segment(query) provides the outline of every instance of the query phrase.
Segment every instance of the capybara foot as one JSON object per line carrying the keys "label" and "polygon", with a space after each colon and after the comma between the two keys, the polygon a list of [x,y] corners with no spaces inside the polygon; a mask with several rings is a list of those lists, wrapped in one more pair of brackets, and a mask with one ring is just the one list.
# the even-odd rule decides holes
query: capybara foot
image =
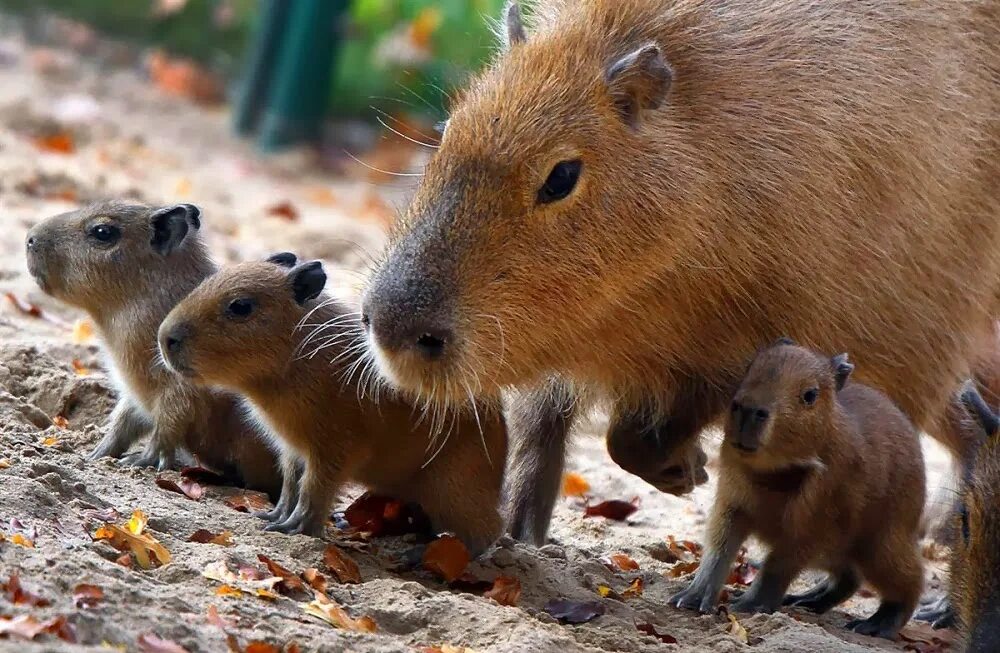
{"label": "capybara foot", "polygon": [[883,601],[876,612],[869,618],[862,620],[852,620],[846,624],[846,628],[863,635],[888,639],[894,639],[903,625],[910,616],[901,603]]}
{"label": "capybara foot", "polygon": [[669,600],[669,604],[683,609],[696,610],[702,613],[710,613],[714,611],[717,603],[718,591],[696,580],[690,584],[687,588],[675,594]]}

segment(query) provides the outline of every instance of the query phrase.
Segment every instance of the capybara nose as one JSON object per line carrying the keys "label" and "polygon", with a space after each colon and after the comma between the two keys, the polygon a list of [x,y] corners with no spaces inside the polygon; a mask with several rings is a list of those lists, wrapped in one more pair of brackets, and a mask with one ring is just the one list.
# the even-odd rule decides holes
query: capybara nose
{"label": "capybara nose", "polygon": [[26,241],[26,246],[27,250],[31,251],[35,248],[36,242],[35,238],[33,236],[29,236]]}
{"label": "capybara nose", "polygon": [[362,324],[377,345],[390,353],[414,352],[424,359],[430,361],[439,359],[445,355],[454,338],[454,334],[449,324],[450,319],[442,305],[442,294],[436,284],[427,280],[419,283],[390,278],[388,282],[378,283],[367,292],[362,303]]}
{"label": "capybara nose", "polygon": [[189,326],[185,324],[180,324],[170,328],[161,334],[160,347],[162,355],[169,361],[173,363],[178,363],[177,358],[180,354],[183,348],[185,341],[190,335],[191,330]]}

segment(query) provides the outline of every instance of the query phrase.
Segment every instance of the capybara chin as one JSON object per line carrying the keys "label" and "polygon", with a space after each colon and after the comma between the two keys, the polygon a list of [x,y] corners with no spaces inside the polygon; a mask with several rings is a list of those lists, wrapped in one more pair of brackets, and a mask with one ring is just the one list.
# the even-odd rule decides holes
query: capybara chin
{"label": "capybara chin", "polygon": [[200,385],[219,386],[240,393],[261,424],[281,447],[284,484],[276,509],[262,516],[272,522],[268,530],[321,536],[335,497],[348,481],[360,483],[376,491],[421,505],[437,528],[454,532],[477,554],[494,541],[502,527],[499,506],[506,452],[506,432],[502,415],[481,405],[453,415],[450,430],[434,431],[433,420],[421,419],[417,407],[387,393],[365,394],[360,367],[366,362],[358,346],[363,336],[357,318],[336,300],[321,294],[327,279],[319,261],[296,265],[296,256],[286,252],[265,260],[226,267],[202,283],[166,317],[159,330],[160,349],[171,368]]}
{"label": "capybara chin", "polygon": [[[741,544],[753,535],[770,548],[763,565],[748,591],[729,605],[734,611],[771,612],[784,603],[824,613],[854,595],[864,578],[880,593],[881,605],[871,617],[850,622],[847,627],[860,633],[892,638],[910,617],[919,599],[923,578],[918,541],[925,480],[920,443],[909,419],[880,391],[847,381],[854,368],[844,353],[829,359],[784,339],[757,355],[732,400],[720,456],[720,478],[709,522],[705,556],[691,585],[671,599],[671,604],[712,612]],[[822,568],[830,577],[803,595],[785,595],[790,583],[806,568]]]}
{"label": "capybara chin", "polygon": [[721,417],[746,361],[758,347],[785,333],[818,350],[851,350],[864,381],[888,393],[919,427],[943,438],[939,424],[952,390],[968,377],[969,363],[988,336],[1000,293],[1000,6],[995,0],[812,0],[713,2],[686,0],[540,0],[523,22],[516,4],[508,5],[504,51],[456,99],[439,148],[429,162],[419,188],[363,295],[362,308],[382,373],[408,392],[463,402],[468,393],[537,385],[552,375],[636,405],[651,399],[683,426],[662,450],[634,439],[617,446],[617,461],[654,483],[671,454],[694,460],[688,446],[706,424]]}

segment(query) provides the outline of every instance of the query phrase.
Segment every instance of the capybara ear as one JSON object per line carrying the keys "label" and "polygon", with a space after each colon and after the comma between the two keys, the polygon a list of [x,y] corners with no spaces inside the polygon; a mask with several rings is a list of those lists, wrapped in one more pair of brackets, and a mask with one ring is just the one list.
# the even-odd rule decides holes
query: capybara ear
{"label": "capybara ear", "polygon": [[508,0],[505,6],[503,14],[503,28],[502,35],[504,50],[508,49],[512,46],[522,43],[527,40],[527,33],[524,24],[518,0]]}
{"label": "capybara ear", "polygon": [[671,68],[664,58],[658,45],[648,44],[641,48],[613,62],[606,71],[605,78],[613,101],[623,120],[632,128],[638,127],[643,110],[658,109],[664,101],[671,86],[673,74]]}
{"label": "capybara ear", "polygon": [[311,261],[294,268],[289,274],[295,300],[300,305],[317,297],[324,289],[327,277],[320,261]]}
{"label": "capybara ear", "polygon": [[831,366],[833,371],[835,382],[835,387],[838,392],[843,388],[854,369],[854,365],[848,361],[848,353],[842,353],[831,358]]}
{"label": "capybara ear", "polygon": [[291,252],[280,252],[272,255],[267,258],[266,261],[282,267],[291,269],[297,264],[297,255]]}
{"label": "capybara ear", "polygon": [[771,347],[786,346],[795,346],[797,343],[792,339],[784,336],[779,338],[771,344]]}
{"label": "capybara ear", "polygon": [[966,409],[986,433],[987,438],[995,438],[1000,432],[1000,417],[989,407],[977,389],[974,383],[970,380],[965,383],[961,391],[961,400]]}
{"label": "capybara ear", "polygon": [[154,210],[150,215],[150,224],[152,228],[151,247],[161,255],[166,255],[178,247],[184,240],[190,228],[199,229],[201,225],[200,217],[201,213],[199,208],[190,204],[179,204]]}

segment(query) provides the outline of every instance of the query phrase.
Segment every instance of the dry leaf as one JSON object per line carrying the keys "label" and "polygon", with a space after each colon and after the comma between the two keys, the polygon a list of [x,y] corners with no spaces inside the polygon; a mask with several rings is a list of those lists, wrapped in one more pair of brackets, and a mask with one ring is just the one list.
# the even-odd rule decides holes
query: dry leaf
{"label": "dry leaf", "polygon": [[622,594],[623,598],[641,596],[643,591],[644,585],[642,577],[636,577],[624,591]]}
{"label": "dry leaf", "polygon": [[29,548],[34,548],[34,543],[32,540],[20,533],[15,533],[10,537],[10,541],[14,544],[24,547]]}
{"label": "dry leaf", "polygon": [[38,149],[48,152],[62,154],[72,154],[75,150],[75,140],[71,132],[64,131],[59,131],[34,137],[33,142]]}
{"label": "dry leaf", "polygon": [[220,615],[215,605],[213,604],[207,608],[207,620],[212,624],[224,630],[227,628],[235,626],[236,622],[226,619]]}
{"label": "dry leaf", "polygon": [[750,585],[753,581],[759,569],[748,560],[746,549],[741,549],[738,554],[737,559],[731,572],[725,582],[727,584],[746,586]]}
{"label": "dry leaf", "polygon": [[261,588],[255,589],[255,595],[261,598],[272,600],[276,600],[281,597],[279,595],[269,590]]}
{"label": "dry leaf", "polygon": [[89,320],[83,319],[77,319],[72,326],[72,340],[74,344],[85,344],[91,341],[94,335],[94,329],[93,325]]}
{"label": "dry leaf", "polygon": [[377,537],[430,532],[430,520],[418,507],[406,504],[386,496],[372,494],[366,492],[349,506],[344,513],[344,518],[355,531],[368,532]]}
{"label": "dry leaf", "polygon": [[658,639],[662,642],[668,644],[675,644],[679,641],[674,637],[668,634],[660,634],[651,623],[637,623],[636,627],[640,632]]}
{"label": "dry leaf", "polygon": [[950,650],[955,638],[955,632],[949,629],[934,629],[930,624],[921,622],[911,621],[899,632],[899,638],[905,643],[903,650],[918,653],[944,653]]}
{"label": "dry leaf", "polygon": [[552,616],[562,623],[569,624],[580,624],[588,622],[606,613],[606,606],[600,601],[577,601],[553,599],[546,604],[543,609]]}
{"label": "dry leaf", "polygon": [[567,472],[563,478],[563,496],[578,497],[583,496],[590,491],[590,485],[580,474],[573,472]]}
{"label": "dry leaf", "polygon": [[74,605],[80,609],[92,609],[97,607],[100,602],[104,600],[104,593],[102,588],[98,586],[90,584],[77,584],[73,590]]}
{"label": "dry leaf", "polygon": [[736,616],[731,613],[727,615],[730,623],[726,631],[731,634],[744,644],[749,644],[749,639],[748,632],[737,619]]}
{"label": "dry leaf", "polygon": [[158,88],[167,94],[184,97],[203,104],[215,104],[222,100],[224,96],[221,82],[216,76],[192,60],[180,58],[172,59],[161,51],[156,51],[147,56],[146,65],[151,79]]}
{"label": "dry leaf", "polygon": [[[68,429],[70,425],[68,419],[61,415],[57,415],[51,418],[53,425],[60,429]],[[43,439],[43,443],[46,446],[51,446],[57,442],[58,442],[57,438],[49,436]]]}
{"label": "dry leaf", "polygon": [[609,558],[613,567],[621,571],[636,571],[640,569],[638,563],[633,559],[627,555],[623,554],[612,554]]}
{"label": "dry leaf", "polygon": [[196,482],[184,477],[180,477],[179,481],[175,481],[163,475],[158,475],[155,481],[156,485],[166,490],[181,494],[192,500],[198,500],[204,495],[204,488]]}
{"label": "dry leaf", "polygon": [[522,589],[520,581],[516,578],[504,576],[498,576],[495,580],[492,588],[484,593],[484,597],[492,599],[501,605],[510,606],[516,606],[520,598]]}
{"label": "dry leaf", "polygon": [[606,501],[592,506],[588,505],[585,509],[584,517],[599,516],[618,521],[624,521],[638,509],[638,497],[636,497],[630,502],[615,500]]}
{"label": "dry leaf", "polygon": [[327,583],[326,579],[316,568],[308,568],[302,572],[302,577],[313,589],[322,593],[326,593]]}
{"label": "dry leaf", "polygon": [[248,643],[246,647],[243,649],[243,653],[281,653],[281,649],[275,645],[262,641],[256,640]]}
{"label": "dry leaf", "polygon": [[270,505],[268,497],[265,493],[252,491],[243,491],[243,492],[224,498],[224,505],[241,512],[252,513],[264,510]]}
{"label": "dry leaf", "polygon": [[358,565],[335,545],[328,545],[324,553],[324,563],[327,569],[333,573],[341,583],[361,583],[361,577]]}
{"label": "dry leaf", "polygon": [[447,582],[453,581],[460,577],[471,560],[469,552],[465,545],[458,539],[452,536],[445,535],[428,544],[423,556],[423,567],[439,576]]}
{"label": "dry leaf", "polygon": [[75,358],[71,361],[71,363],[75,373],[79,376],[86,376],[90,374],[90,371],[79,359]]}
{"label": "dry leaf", "polygon": [[44,607],[50,605],[51,602],[43,598],[24,589],[20,582],[19,576],[15,573],[10,575],[9,579],[0,586],[9,602],[13,604],[21,604],[36,607]]}
{"label": "dry leaf", "polygon": [[700,561],[691,561],[687,562],[679,562],[673,565],[666,573],[667,576],[671,578],[677,578],[684,575],[692,573],[697,570],[700,565]]}
{"label": "dry leaf", "polygon": [[11,461],[7,458],[0,458],[0,469],[6,469],[11,467]]}
{"label": "dry leaf", "polygon": [[109,541],[113,546],[121,551],[130,551],[142,569],[151,569],[154,565],[154,561],[160,565],[170,563],[171,557],[167,549],[154,538],[144,532],[148,518],[141,510],[136,510],[123,528],[114,524],[106,523],[97,530],[93,537],[98,540],[104,539]]}
{"label": "dry leaf", "polygon": [[306,587],[301,579],[279,564],[262,554],[258,554],[258,559],[265,564],[272,575],[281,579],[277,586],[282,593],[289,594],[306,591]]}
{"label": "dry leaf", "polygon": [[375,632],[377,627],[375,623],[371,618],[366,616],[358,619],[353,619],[347,615],[343,608],[320,592],[315,592],[315,599],[303,606],[306,613],[323,620],[335,627],[351,631],[368,632]]}
{"label": "dry leaf", "polygon": [[140,634],[136,641],[142,653],[189,653],[189,651],[178,644],[170,640],[163,639],[151,633]]}
{"label": "dry leaf", "polygon": [[234,587],[230,585],[225,584],[220,586],[216,590],[216,595],[224,597],[241,597],[243,593],[239,588]]}
{"label": "dry leaf", "polygon": [[0,617],[0,637],[11,636],[27,640],[32,640],[44,633],[52,634],[67,642],[76,643],[76,636],[74,627],[68,622],[65,616],[58,616],[40,623],[33,615],[21,615],[16,617]]}
{"label": "dry leaf", "polygon": [[142,510],[136,509],[126,524],[128,531],[134,535],[142,535],[148,523],[148,517]]}
{"label": "dry leaf", "polygon": [[188,538],[188,542],[207,544],[212,544],[229,547],[233,545],[232,536],[232,532],[227,530],[223,531],[219,534],[215,534],[206,529],[198,529]]}
{"label": "dry leaf", "polygon": [[288,221],[296,221],[299,217],[299,211],[288,201],[284,201],[271,206],[267,210],[267,214],[271,216],[281,218]]}

